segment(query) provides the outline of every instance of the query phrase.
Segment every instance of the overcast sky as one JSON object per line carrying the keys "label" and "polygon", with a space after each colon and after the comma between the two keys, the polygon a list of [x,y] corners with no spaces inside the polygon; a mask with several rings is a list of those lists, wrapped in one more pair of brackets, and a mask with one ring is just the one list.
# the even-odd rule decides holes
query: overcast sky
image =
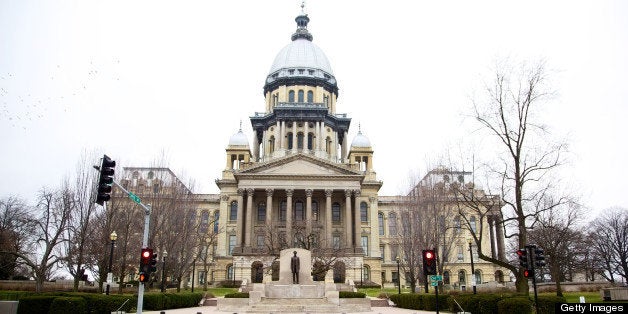
{"label": "overcast sky", "polygon": [[[300,11],[300,1],[56,1],[0,0],[0,197],[17,194],[29,199],[43,186],[54,186],[73,170],[83,150],[106,153],[122,166],[147,166],[164,151],[174,172],[195,179],[197,192],[218,193],[214,182],[225,165],[225,147],[243,119],[243,131],[252,139],[249,115],[264,111],[263,84],[276,54],[288,43],[296,27],[294,18]],[[628,207],[625,180],[628,176],[625,139],[628,105],[628,1],[395,1],[309,0],[306,5],[314,41],[327,54],[340,88],[337,113],[347,113],[352,119],[350,139],[356,134],[358,123],[375,148],[374,167],[384,185],[379,195],[401,194],[410,171],[422,173],[451,147],[465,146],[471,126],[463,115],[469,111],[471,94],[496,59],[532,60],[545,59],[553,75],[553,84],[558,96],[546,107],[542,118],[556,137],[569,139],[570,163],[561,171],[566,183],[582,196],[584,204],[596,211],[613,206]]]}

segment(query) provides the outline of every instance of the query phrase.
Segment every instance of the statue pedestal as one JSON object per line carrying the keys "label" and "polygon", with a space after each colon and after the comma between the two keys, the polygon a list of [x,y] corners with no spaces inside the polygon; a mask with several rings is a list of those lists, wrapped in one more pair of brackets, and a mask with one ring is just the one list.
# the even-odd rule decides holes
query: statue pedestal
{"label": "statue pedestal", "polygon": [[268,283],[265,287],[265,297],[268,298],[307,298],[305,299],[321,298],[325,297],[325,283],[301,284],[282,284]]}

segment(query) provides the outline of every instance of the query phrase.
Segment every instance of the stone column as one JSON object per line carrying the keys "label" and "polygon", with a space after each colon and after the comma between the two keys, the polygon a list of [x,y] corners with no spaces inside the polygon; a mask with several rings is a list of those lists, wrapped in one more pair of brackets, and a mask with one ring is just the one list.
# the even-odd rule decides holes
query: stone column
{"label": "stone column", "polygon": [[344,161],[347,157],[348,150],[347,152],[348,144],[348,133],[346,130],[344,133],[343,140],[341,148],[342,151],[341,152],[342,155],[341,160]]}
{"label": "stone column", "polygon": [[489,226],[489,230],[490,236],[489,236],[491,248],[491,257],[496,260],[495,236],[494,225],[494,221],[493,216],[487,216],[487,221]]}
{"label": "stone column", "polygon": [[243,235],[244,237],[244,224],[243,209],[244,201],[243,199],[244,189],[238,189],[237,192],[238,195],[237,200],[237,225],[236,230],[237,246],[241,246],[244,242]]}
{"label": "stone column", "polygon": [[297,144],[297,125],[296,121],[293,121],[292,124],[293,124],[292,131],[293,129],[292,136],[292,145],[293,143],[292,150],[294,152],[298,151],[297,150],[298,145]]}
{"label": "stone column", "polygon": [[334,135],[331,151],[332,149],[332,157],[334,160],[334,161],[338,160],[338,148],[339,140],[338,133],[336,132],[334,132],[333,137]]}
{"label": "stone column", "polygon": [[495,216],[495,224],[497,239],[496,238],[497,247],[498,259],[503,261],[507,260],[505,258],[505,247],[504,242],[503,225],[501,220],[499,216]]}
{"label": "stone column", "polygon": [[272,214],[273,216],[273,198],[272,198],[274,190],[269,188],[270,189],[266,189],[267,198],[266,205],[266,223],[267,227],[272,227],[273,225]]}
{"label": "stone column", "polygon": [[286,136],[286,123],[285,121],[281,121],[280,128],[280,136],[279,134],[280,140],[280,146],[278,146],[282,149],[286,149],[287,147],[287,142],[285,138]]}
{"label": "stone column", "polygon": [[312,200],[313,190],[311,189],[306,189],[306,235],[310,235],[312,230]]}
{"label": "stone column", "polygon": [[326,197],[325,226],[326,237],[327,241],[327,246],[331,248],[333,244],[332,241],[332,199],[333,190],[329,189],[326,189],[325,192]]}
{"label": "stone column", "polygon": [[292,189],[287,189],[286,192],[287,199],[286,202],[287,202],[286,207],[286,239],[288,242],[288,246],[292,246],[293,241],[292,236],[292,197],[294,190]]}
{"label": "stone column", "polygon": [[253,228],[253,221],[252,216],[253,206],[253,197],[254,189],[250,188],[246,189],[247,195],[247,202],[246,215],[245,238],[245,246],[250,248],[251,244],[251,239]]}
{"label": "stone column", "polygon": [[282,146],[281,126],[281,124],[283,122],[278,121],[277,120],[277,124],[275,128],[275,146],[273,149],[275,152],[279,150]]}
{"label": "stone column", "polygon": [[345,204],[345,236],[346,238],[345,247],[351,247],[353,243],[352,238],[352,225],[351,220],[352,222],[351,207],[351,198],[352,190],[346,189],[345,192],[345,199],[346,197]]}
{"label": "stone column", "polygon": [[252,161],[253,161],[257,162],[259,158],[259,148],[260,144],[259,142],[258,131],[255,131],[253,134],[254,137],[253,142],[254,145],[253,150],[253,156]]}
{"label": "stone column", "polygon": [[308,152],[308,146],[309,142],[308,138],[309,128],[309,124],[306,120],[306,122],[304,122],[304,131],[303,150],[304,152]]}
{"label": "stone column", "polygon": [[322,121],[320,123],[320,141],[319,139],[320,149],[321,151],[325,151],[326,140],[325,133],[325,123],[326,122]]}
{"label": "stone column", "polygon": [[355,221],[354,224],[355,238],[354,247],[359,248],[361,248],[361,228],[360,211],[361,211],[360,207],[360,203],[359,196],[361,195],[361,191],[359,190],[355,190],[354,193],[355,198],[354,217]]}

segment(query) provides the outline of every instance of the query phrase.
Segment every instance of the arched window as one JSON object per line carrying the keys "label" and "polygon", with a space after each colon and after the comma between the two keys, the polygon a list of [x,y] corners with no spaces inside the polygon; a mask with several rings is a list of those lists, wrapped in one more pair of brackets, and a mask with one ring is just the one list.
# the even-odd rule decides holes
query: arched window
{"label": "arched window", "polygon": [[460,270],[458,274],[458,281],[460,285],[466,285],[466,277],[465,272],[464,270]]}
{"label": "arched window", "polygon": [[478,285],[482,283],[482,279],[481,272],[480,270],[475,270],[475,275],[476,285]]}
{"label": "arched window", "polygon": [[368,207],[366,202],[361,202],[360,207],[360,221],[363,222],[368,222]]}
{"label": "arched window", "polygon": [[286,217],[287,205],[286,201],[282,201],[280,202],[279,213],[279,220],[282,221],[286,221]]}
{"label": "arched window", "polygon": [[397,235],[397,218],[396,213],[392,212],[390,212],[388,217],[389,227],[389,235],[393,236]]}
{"label": "arched window", "polygon": [[299,103],[303,103],[304,101],[304,92],[303,90],[299,90],[298,93],[298,101]]}
{"label": "arched window", "polygon": [[476,224],[476,220],[475,216],[471,216],[469,221],[471,230],[474,234],[475,233],[477,228]]}
{"label": "arched window", "polygon": [[297,149],[303,149],[304,134],[302,133],[298,133],[297,136]]}
{"label": "arched window", "polygon": [[332,221],[338,223],[336,222],[340,222],[341,218],[340,205],[339,203],[333,203],[332,206]]}
{"label": "arched window", "polygon": [[363,283],[365,281],[369,281],[370,279],[370,267],[367,265],[363,265],[363,270],[362,279]]}
{"label": "arched window", "polygon": [[309,103],[313,103],[313,93],[312,91],[308,91],[307,94],[307,102]]}
{"label": "arched window", "polygon": [[504,276],[502,271],[501,270],[497,270],[495,273],[495,281],[499,283],[503,283],[504,281]]}
{"label": "arched window", "polygon": [[231,203],[230,212],[229,220],[233,221],[237,220],[237,210],[238,206],[236,201],[234,201]]}
{"label": "arched window", "polygon": [[264,222],[266,218],[266,204],[263,202],[262,202],[258,204],[257,213],[257,220],[260,222]]}
{"label": "arched window", "polygon": [[380,212],[378,213],[379,235],[384,235],[384,214]]}
{"label": "arched window", "polygon": [[275,149],[275,137],[273,136],[271,136],[268,142],[269,148],[269,153],[273,153]]}
{"label": "arched window", "polygon": [[308,133],[308,143],[307,148],[308,150],[312,150],[313,148],[313,135],[312,133]]}
{"label": "arched window", "polygon": [[288,102],[294,102],[295,100],[295,94],[293,90],[290,90],[288,96],[289,94],[288,98]]}
{"label": "arched window", "polygon": [[450,284],[450,272],[448,271],[444,271],[443,274],[443,284]]}
{"label": "arched window", "polygon": [[303,202],[299,200],[295,202],[294,215],[294,220],[297,221],[303,221],[304,219],[304,209]]}
{"label": "arched window", "polygon": [[293,136],[291,132],[290,132],[285,136],[287,136],[288,148],[288,149],[292,149],[293,147]]}

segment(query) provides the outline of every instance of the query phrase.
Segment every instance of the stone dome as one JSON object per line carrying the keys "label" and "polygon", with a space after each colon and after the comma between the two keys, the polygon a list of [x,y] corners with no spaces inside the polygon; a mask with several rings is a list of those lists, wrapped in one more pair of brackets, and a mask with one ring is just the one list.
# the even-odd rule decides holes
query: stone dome
{"label": "stone dome", "polygon": [[248,139],[241,129],[238,132],[231,136],[228,146],[244,146],[249,147],[249,144]]}
{"label": "stone dome", "polygon": [[[302,38],[298,38],[286,46],[277,54],[269,72],[271,75],[283,69],[288,69],[319,70],[329,75],[333,75],[333,72],[327,57],[319,47],[307,39]],[[305,72],[301,74],[310,74]]]}
{"label": "stone dome", "polygon": [[354,138],[351,144],[352,149],[353,148],[368,148],[372,147],[371,144],[370,140],[359,131],[357,135]]}

